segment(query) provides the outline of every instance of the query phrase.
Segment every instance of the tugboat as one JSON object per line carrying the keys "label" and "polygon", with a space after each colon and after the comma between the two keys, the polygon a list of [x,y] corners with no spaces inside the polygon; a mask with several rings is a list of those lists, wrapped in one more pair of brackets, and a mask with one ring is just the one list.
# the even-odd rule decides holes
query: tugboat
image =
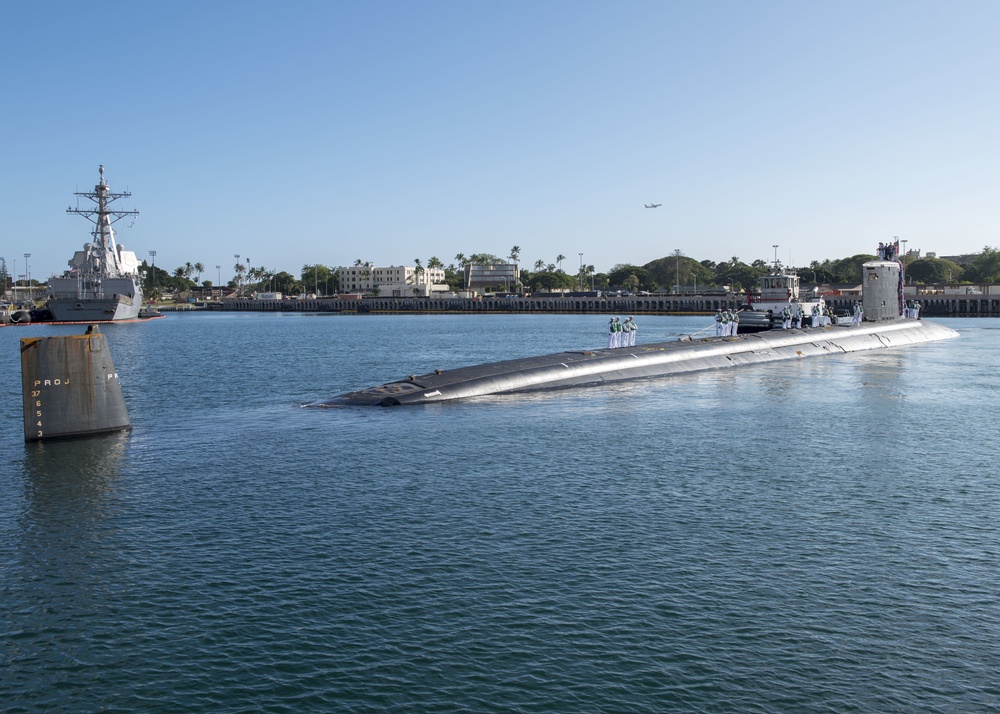
{"label": "tugboat", "polygon": [[68,208],[67,213],[82,216],[94,224],[92,243],[87,243],[68,262],[70,269],[60,276],[49,279],[49,297],[47,305],[54,322],[96,322],[138,319],[143,299],[140,263],[134,252],[124,250],[122,245],[116,243],[112,225],[124,217],[139,215],[137,210],[113,210],[110,206],[115,200],[132,196],[129,192],[113,193],[105,181],[103,164],[99,168],[100,180],[92,192],[74,194],[91,200],[95,205],[89,208]]}
{"label": "tugboat", "polygon": [[757,332],[781,326],[783,319],[783,312],[787,307],[795,320],[803,327],[809,324],[816,327],[821,325],[811,323],[817,313],[823,320],[827,314],[827,307],[823,297],[816,293],[810,298],[804,298],[800,293],[799,284],[800,278],[793,269],[784,268],[777,258],[773,263],[770,273],[759,279],[759,297],[748,299],[750,304],[739,313],[739,333]]}

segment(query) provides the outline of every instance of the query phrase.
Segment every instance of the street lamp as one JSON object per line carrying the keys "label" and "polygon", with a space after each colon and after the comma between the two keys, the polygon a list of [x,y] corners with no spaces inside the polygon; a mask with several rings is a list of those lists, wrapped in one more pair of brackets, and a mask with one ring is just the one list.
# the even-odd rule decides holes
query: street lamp
{"label": "street lamp", "polygon": [[28,259],[31,257],[31,253],[24,253],[25,262],[25,266],[26,284],[28,288],[29,292],[29,300],[33,299],[32,298],[32,294],[30,276],[30,271]]}
{"label": "street lamp", "polygon": [[149,254],[151,257],[152,263],[152,273],[151,294],[151,298],[154,291],[155,293],[155,257],[158,251],[154,250],[149,250]]}
{"label": "street lamp", "polygon": [[908,241],[908,239],[903,239],[898,242],[902,243],[903,247],[902,256],[903,254],[903,260],[902,262],[905,268],[907,260],[906,244]]}
{"label": "street lamp", "polygon": [[580,261],[580,275],[579,279],[580,289],[581,293],[583,290],[583,258],[582,260],[583,253],[581,252],[579,253]]}

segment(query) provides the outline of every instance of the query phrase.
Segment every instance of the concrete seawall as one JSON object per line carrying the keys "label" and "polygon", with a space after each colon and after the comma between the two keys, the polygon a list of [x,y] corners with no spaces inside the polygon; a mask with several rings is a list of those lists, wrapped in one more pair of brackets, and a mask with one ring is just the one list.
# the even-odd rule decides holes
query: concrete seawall
{"label": "concrete seawall", "polygon": [[[672,295],[665,296],[601,297],[551,297],[471,299],[459,298],[444,299],[428,298],[372,298],[354,299],[322,298],[303,300],[255,300],[247,299],[225,300],[211,308],[227,311],[258,312],[405,313],[447,313],[456,314],[523,313],[552,314],[712,314],[722,309],[735,309],[745,301],[740,296],[694,296]],[[1000,296],[920,296],[923,317],[1000,317]],[[850,310],[857,298],[830,296],[825,299],[835,310]]]}

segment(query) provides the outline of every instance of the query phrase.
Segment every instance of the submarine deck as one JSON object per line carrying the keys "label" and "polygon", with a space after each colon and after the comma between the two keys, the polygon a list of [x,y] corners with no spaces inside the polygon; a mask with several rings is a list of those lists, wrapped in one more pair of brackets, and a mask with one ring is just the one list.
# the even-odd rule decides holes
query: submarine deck
{"label": "submarine deck", "polygon": [[318,407],[418,404],[487,395],[591,385],[814,356],[880,349],[952,338],[959,333],[936,323],[922,320],[902,319],[896,321],[848,326],[770,331],[727,337],[712,337],[645,344],[624,348],[569,351],[430,372],[340,395],[332,399],[307,405]]}

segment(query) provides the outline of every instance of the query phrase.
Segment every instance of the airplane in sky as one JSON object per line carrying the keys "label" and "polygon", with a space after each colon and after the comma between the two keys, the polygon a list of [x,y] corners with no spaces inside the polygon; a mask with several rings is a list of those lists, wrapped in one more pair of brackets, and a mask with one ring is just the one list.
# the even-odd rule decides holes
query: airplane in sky
{"label": "airplane in sky", "polygon": [[661,206],[663,204],[656,203],[652,203],[654,204],[644,204],[645,209],[646,208],[657,208]]}

